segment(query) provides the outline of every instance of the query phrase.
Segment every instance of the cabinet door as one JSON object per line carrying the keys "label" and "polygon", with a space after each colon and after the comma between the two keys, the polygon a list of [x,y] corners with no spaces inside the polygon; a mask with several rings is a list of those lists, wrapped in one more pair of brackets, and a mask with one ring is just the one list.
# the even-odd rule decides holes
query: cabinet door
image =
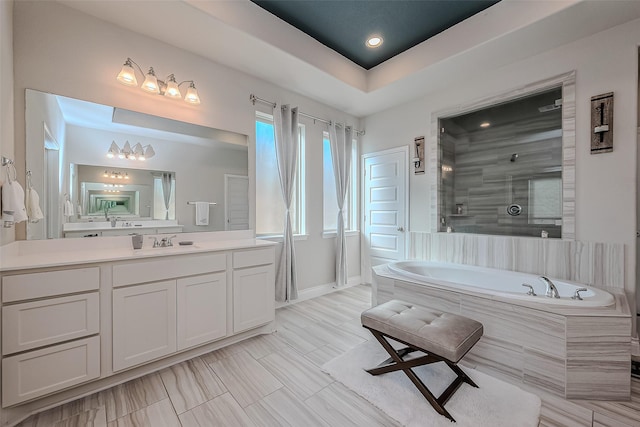
{"label": "cabinet door", "polygon": [[234,311],[233,315],[234,323],[233,328],[234,334],[269,322],[275,318],[274,269],[273,263],[270,265],[234,270],[233,275],[233,303]]}
{"label": "cabinet door", "polygon": [[113,290],[113,370],[117,371],[149,361],[172,353],[176,351],[176,280],[172,280],[135,286]]}
{"label": "cabinet door", "polygon": [[182,279],[178,279],[177,284],[177,343],[178,351],[226,336],[226,306],[227,284],[225,272],[217,273]]}

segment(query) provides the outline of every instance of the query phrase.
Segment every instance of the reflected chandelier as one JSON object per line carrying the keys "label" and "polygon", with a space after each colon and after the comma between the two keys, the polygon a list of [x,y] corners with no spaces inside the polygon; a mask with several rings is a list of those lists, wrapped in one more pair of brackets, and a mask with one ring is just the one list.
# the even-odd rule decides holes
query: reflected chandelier
{"label": "reflected chandelier", "polygon": [[133,65],[135,65],[140,74],[146,78],[140,88],[147,92],[161,95],[173,99],[182,99],[182,94],[179,86],[185,83],[190,83],[184,96],[184,101],[196,105],[201,103],[193,80],[186,80],[178,83],[173,73],[166,78],[166,82],[158,79],[155,74],[153,67],[150,67],[148,73],[145,75],[140,66],[130,58],[127,58],[116,80],[125,85],[138,87],[138,83]]}
{"label": "reflected chandelier", "polygon": [[117,157],[121,159],[139,160],[143,161],[154,156],[155,152],[153,148],[150,144],[143,147],[139,142],[132,148],[127,140],[122,149],[113,141],[106,155],[109,158],[113,158]]}

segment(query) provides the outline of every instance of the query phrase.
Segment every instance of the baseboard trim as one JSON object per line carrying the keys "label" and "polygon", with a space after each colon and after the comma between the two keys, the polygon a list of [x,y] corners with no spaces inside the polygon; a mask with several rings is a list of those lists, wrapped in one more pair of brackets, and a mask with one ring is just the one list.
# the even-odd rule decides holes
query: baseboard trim
{"label": "baseboard trim", "polygon": [[276,302],[275,307],[276,309],[284,307],[324,295],[354,286],[360,285],[362,281],[360,276],[349,277],[346,286],[337,287],[335,282],[319,285],[299,291],[298,295],[298,299],[287,302]]}

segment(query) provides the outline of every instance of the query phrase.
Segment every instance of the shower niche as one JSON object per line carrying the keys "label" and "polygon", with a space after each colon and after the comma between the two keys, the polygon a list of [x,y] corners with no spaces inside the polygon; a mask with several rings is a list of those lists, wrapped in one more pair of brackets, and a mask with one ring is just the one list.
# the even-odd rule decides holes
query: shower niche
{"label": "shower niche", "polygon": [[442,115],[437,118],[437,178],[438,182],[437,219],[437,230],[481,234],[563,238],[563,173],[563,100],[563,83],[558,83],[555,87],[545,88],[479,107],[454,115]]}

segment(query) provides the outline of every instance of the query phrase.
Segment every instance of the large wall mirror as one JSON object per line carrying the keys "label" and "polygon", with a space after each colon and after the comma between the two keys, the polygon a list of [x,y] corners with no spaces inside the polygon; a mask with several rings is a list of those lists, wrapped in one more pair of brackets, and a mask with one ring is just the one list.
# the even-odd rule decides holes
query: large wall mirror
{"label": "large wall mirror", "polygon": [[437,191],[432,197],[432,232],[458,232],[479,234],[560,238],[575,238],[574,224],[575,188],[575,114],[574,73],[542,82],[453,111],[435,113],[431,120],[438,134],[433,136],[429,160],[431,179],[435,180]]}
{"label": "large wall mirror", "polygon": [[[248,136],[236,133],[168,119],[28,89],[26,93],[26,166],[29,176],[28,183],[40,194],[40,205],[45,218],[27,224],[27,239],[117,235],[136,232],[217,231],[249,228],[248,165]],[[127,144],[133,149],[138,143],[149,156],[143,160],[120,156],[113,152],[114,144],[121,152]],[[208,218],[196,217],[196,202],[208,203]]]}

